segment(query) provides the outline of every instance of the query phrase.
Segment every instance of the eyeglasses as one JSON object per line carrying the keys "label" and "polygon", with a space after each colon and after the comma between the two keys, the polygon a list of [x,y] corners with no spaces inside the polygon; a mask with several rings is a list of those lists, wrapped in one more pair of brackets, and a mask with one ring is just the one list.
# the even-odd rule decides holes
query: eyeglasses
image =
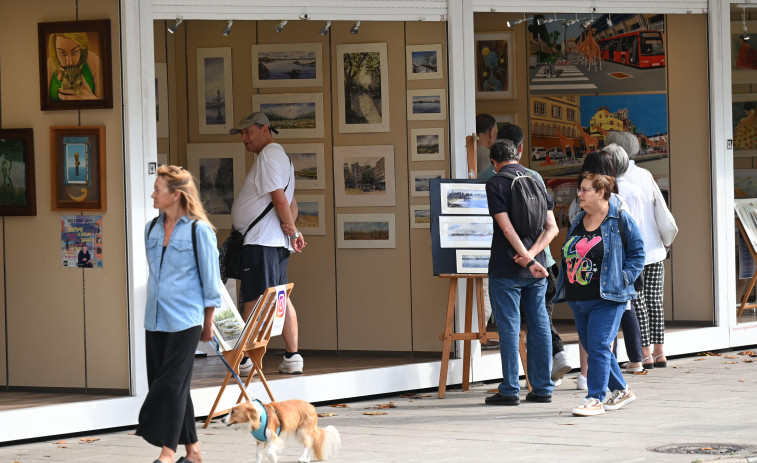
{"label": "eyeglasses", "polygon": [[588,188],[580,187],[582,188],[578,188],[576,192],[577,195],[583,195],[591,191],[597,191],[597,189],[595,188]]}

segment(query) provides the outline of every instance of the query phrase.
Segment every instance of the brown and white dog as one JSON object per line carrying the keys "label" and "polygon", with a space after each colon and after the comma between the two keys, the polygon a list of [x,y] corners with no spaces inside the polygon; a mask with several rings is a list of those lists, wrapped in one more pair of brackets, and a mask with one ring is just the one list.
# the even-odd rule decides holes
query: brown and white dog
{"label": "brown and white dog", "polygon": [[222,421],[229,426],[236,425],[250,431],[257,441],[257,452],[256,463],[262,463],[264,450],[274,463],[278,461],[278,453],[283,449],[287,437],[294,435],[305,448],[298,461],[302,463],[309,463],[313,457],[316,460],[325,460],[337,452],[341,444],[340,436],[334,425],[321,428],[317,425],[318,416],[314,407],[307,402],[300,400],[289,400],[264,404],[257,400],[236,405]]}

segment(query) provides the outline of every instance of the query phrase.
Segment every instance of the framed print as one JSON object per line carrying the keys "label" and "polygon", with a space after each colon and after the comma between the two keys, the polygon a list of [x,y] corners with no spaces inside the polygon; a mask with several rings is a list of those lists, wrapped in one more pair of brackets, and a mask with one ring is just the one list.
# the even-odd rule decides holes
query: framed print
{"label": "framed print", "polygon": [[442,120],[446,119],[446,89],[423,89],[421,90],[407,90],[407,120]]}
{"label": "framed print", "polygon": [[496,122],[496,125],[498,132],[503,126],[513,124],[517,125],[517,114],[500,114],[498,115],[493,115]]}
{"label": "framed print", "polygon": [[501,32],[497,33],[491,33],[475,34],[476,84],[476,99],[509,99],[515,97],[514,90],[514,49],[515,45],[512,32]]}
{"label": "framed print", "polygon": [[232,349],[242,334],[245,324],[238,311],[225,285],[220,283],[221,291],[221,306],[214,309],[213,320],[213,333],[220,343],[221,352]]}
{"label": "framed print", "polygon": [[273,127],[279,131],[278,138],[324,138],[323,105],[323,93],[289,93],[287,94],[257,94],[252,96],[252,111],[261,111],[267,115]]}
{"label": "framed print", "polygon": [[445,160],[444,146],[445,144],[444,128],[419,128],[419,129],[410,129],[411,161],[420,161]]}
{"label": "framed print", "polygon": [[62,215],[61,220],[61,268],[103,268],[104,264],[103,241],[103,234],[102,230],[103,220],[103,215]]}
{"label": "framed print", "polygon": [[735,157],[741,157],[745,156],[749,157],[757,155],[757,122],[757,94],[752,93],[750,94],[732,94],[732,101],[733,147]]}
{"label": "framed print", "polygon": [[389,97],[387,47],[386,43],[369,43],[367,44],[357,44],[337,45],[337,76],[339,127],[339,133],[385,132],[389,132],[390,128],[389,113]]}
{"label": "framed print", "polygon": [[485,187],[486,183],[440,183],[441,214],[489,215],[488,204]]}
{"label": "framed print", "polygon": [[[752,43],[753,41],[744,40],[743,35],[743,30],[744,26],[741,21],[731,22],[731,70],[732,82],[737,83],[744,83],[757,82],[757,51]],[[747,30],[752,34],[757,34],[757,21],[746,21]]]}
{"label": "framed print", "polygon": [[111,65],[110,20],[100,20],[42,23],[38,25],[39,73],[41,110],[59,110],[105,108],[113,108],[112,72]]}
{"label": "framed print", "polygon": [[734,183],[734,198],[738,199],[753,198],[757,198],[757,169],[733,169],[734,175],[733,181]]}
{"label": "framed print", "polygon": [[155,100],[156,104],[156,112],[157,134],[157,138],[165,138],[169,136],[168,115],[169,117],[168,102],[167,77],[167,67],[166,63],[155,63],[155,84],[156,96]]}
{"label": "framed print", "polygon": [[282,144],[282,146],[289,157],[294,167],[295,173],[295,186],[296,190],[303,189],[325,189],[324,145],[321,143],[313,143],[311,144]]}
{"label": "framed print", "polygon": [[396,248],[395,223],[395,214],[337,214],[337,221],[338,231],[337,248]]}
{"label": "framed print", "polygon": [[493,222],[491,216],[439,216],[440,248],[490,248],[493,235]]}
{"label": "framed print", "polygon": [[245,166],[245,150],[244,145],[237,143],[191,143],[187,145],[187,165],[196,182],[204,206],[210,220],[218,229],[230,229],[232,224],[231,219],[231,209],[236,195],[240,192],[246,175]]}
{"label": "framed print", "polygon": [[477,274],[479,273],[488,274],[488,265],[491,253],[489,249],[484,250],[464,249],[456,249],[456,268],[458,274]]}
{"label": "framed print", "polygon": [[362,206],[396,206],[394,159],[394,145],[368,145],[366,146],[334,146],[334,179],[335,207]]}
{"label": "framed print", "polygon": [[51,210],[81,210],[106,211],[105,127],[86,127],[79,126],[75,127],[50,127],[51,205]]}
{"label": "framed print", "polygon": [[219,47],[215,48],[197,48],[197,95],[199,130],[199,134],[227,134],[234,123],[233,118],[233,97],[231,47]]}
{"label": "framed print", "polygon": [[2,184],[0,184],[0,216],[36,216],[36,198],[34,164],[33,130],[29,128],[24,129],[0,129],[0,171],[2,175]]}
{"label": "framed print", "polygon": [[304,195],[296,194],[295,197],[297,201],[298,211],[298,216],[295,223],[296,228],[306,235],[325,235],[325,220],[324,195]]}
{"label": "framed print", "polygon": [[411,228],[430,228],[431,219],[430,214],[430,205],[410,205],[410,222]]}
{"label": "framed print", "polygon": [[423,171],[410,171],[410,196],[419,197],[428,197],[430,188],[429,183],[430,179],[437,179],[446,178],[446,174],[445,170],[427,170]]}
{"label": "framed print", "polygon": [[322,43],[294,43],[292,44],[278,44],[252,45],[252,66],[253,88],[288,87],[322,87],[323,83],[322,70]]}
{"label": "framed print", "polygon": [[428,45],[418,45],[406,46],[406,54],[407,80],[430,79],[442,79],[444,66],[441,44],[430,44]]}

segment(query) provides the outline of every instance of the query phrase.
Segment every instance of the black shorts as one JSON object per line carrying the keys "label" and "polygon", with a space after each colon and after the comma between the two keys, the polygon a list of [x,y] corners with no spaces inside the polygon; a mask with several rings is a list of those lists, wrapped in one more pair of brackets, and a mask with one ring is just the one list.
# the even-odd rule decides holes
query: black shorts
{"label": "black shorts", "polygon": [[287,284],[287,266],[290,253],[288,249],[281,247],[271,247],[256,245],[243,245],[241,260],[242,267],[241,276],[241,296],[243,302],[254,301],[270,287]]}

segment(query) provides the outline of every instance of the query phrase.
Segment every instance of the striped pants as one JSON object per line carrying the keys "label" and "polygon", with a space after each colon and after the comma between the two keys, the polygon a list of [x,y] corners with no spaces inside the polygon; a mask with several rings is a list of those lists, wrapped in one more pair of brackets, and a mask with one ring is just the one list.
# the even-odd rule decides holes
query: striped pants
{"label": "striped pants", "polygon": [[637,293],[637,298],[632,300],[632,304],[637,316],[641,332],[642,344],[645,347],[655,344],[664,344],[664,325],[665,321],[664,316],[663,298],[664,286],[664,261],[654,263],[645,265],[643,271],[644,286],[642,291]]}

